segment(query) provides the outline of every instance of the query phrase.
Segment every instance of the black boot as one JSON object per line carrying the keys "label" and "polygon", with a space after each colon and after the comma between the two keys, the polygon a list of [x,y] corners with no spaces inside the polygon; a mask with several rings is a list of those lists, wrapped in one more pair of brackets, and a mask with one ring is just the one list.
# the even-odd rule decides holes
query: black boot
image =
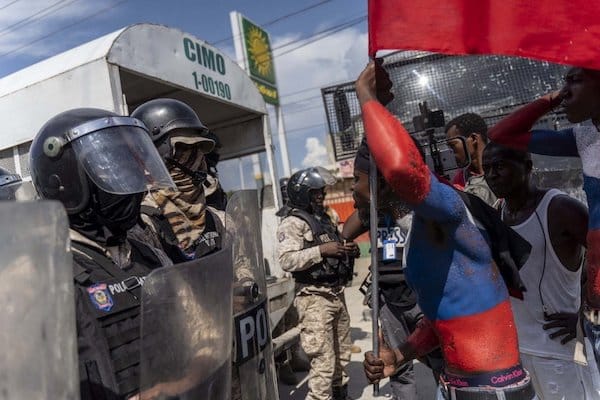
{"label": "black boot", "polygon": [[348,396],[348,390],[347,385],[343,385],[345,386],[334,386],[332,389],[332,399],[335,400],[352,400]]}
{"label": "black boot", "polygon": [[296,376],[289,363],[285,362],[280,364],[278,372],[279,381],[287,385],[297,385],[300,381]]}
{"label": "black boot", "polygon": [[290,367],[296,372],[306,372],[310,371],[310,361],[308,357],[302,348],[299,345],[292,348],[291,353]]}

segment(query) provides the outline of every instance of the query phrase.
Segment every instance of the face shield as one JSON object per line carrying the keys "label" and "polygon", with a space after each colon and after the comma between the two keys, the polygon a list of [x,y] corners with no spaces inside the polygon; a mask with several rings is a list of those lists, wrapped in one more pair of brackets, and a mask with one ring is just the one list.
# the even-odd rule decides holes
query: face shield
{"label": "face shield", "polygon": [[174,188],[175,186],[150,137],[140,121],[129,117],[104,117],[81,124],[67,132],[63,140],[71,144],[80,164],[84,167],[86,173],[93,183],[105,192],[124,195],[144,192],[164,188]]}
{"label": "face shield", "polygon": [[326,169],[322,167],[314,167],[306,170],[301,174],[304,176],[300,176],[298,180],[299,184],[307,186],[310,190],[317,189],[321,189],[335,184],[337,180],[333,174],[332,174]]}

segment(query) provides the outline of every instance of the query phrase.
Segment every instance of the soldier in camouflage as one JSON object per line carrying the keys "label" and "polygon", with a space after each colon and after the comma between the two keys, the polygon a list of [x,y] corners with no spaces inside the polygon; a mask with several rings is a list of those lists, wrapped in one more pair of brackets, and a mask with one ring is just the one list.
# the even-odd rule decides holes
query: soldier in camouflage
{"label": "soldier in camouflage", "polygon": [[346,399],[348,378],[344,368],[350,360],[351,347],[350,330],[350,321],[344,298],[344,287],[351,277],[351,263],[359,254],[358,246],[354,243],[342,243],[337,228],[326,214],[317,212],[322,209],[325,195],[325,187],[335,183],[335,178],[325,169],[317,167],[296,172],[290,179],[287,188],[290,209],[278,228],[278,259],[283,269],[292,273],[296,283],[296,293],[295,306],[298,310],[301,344],[311,363],[309,378],[309,391],[306,398],[317,400]]}

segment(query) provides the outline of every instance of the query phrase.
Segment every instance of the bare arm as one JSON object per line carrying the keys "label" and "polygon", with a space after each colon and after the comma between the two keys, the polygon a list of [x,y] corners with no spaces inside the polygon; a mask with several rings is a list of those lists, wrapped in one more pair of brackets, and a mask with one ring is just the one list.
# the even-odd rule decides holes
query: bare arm
{"label": "bare arm", "polygon": [[580,269],[583,252],[587,244],[586,240],[588,228],[588,211],[584,204],[566,195],[558,195],[552,199],[548,211],[548,224],[549,234],[553,248],[562,263],[571,271],[575,271]]}

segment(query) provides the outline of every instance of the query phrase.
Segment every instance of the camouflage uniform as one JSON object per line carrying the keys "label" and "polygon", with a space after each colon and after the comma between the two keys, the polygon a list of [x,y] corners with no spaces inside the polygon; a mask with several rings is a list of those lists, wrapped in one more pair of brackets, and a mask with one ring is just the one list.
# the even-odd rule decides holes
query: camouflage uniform
{"label": "camouflage uniform", "polygon": [[[316,285],[297,284],[295,304],[299,315],[299,320],[301,345],[311,361],[311,368],[309,378],[309,390],[306,399],[325,400],[332,400],[332,391],[346,384],[349,379],[344,367],[349,363],[351,354],[350,321],[344,297],[344,286],[336,286],[332,287]],[[281,223],[278,229],[278,259],[283,269],[289,272],[301,271],[321,262],[322,259],[318,245],[305,249],[305,241],[313,242],[313,235],[308,223],[294,216],[288,216]]]}

